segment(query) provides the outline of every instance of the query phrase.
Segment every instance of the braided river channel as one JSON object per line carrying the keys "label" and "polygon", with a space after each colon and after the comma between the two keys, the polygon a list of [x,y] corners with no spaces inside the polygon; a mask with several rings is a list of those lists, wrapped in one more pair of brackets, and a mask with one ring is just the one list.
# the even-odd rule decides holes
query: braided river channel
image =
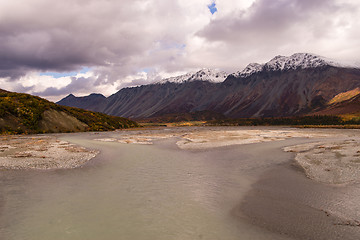
{"label": "braided river channel", "polygon": [[[279,239],[360,239],[360,227],[344,225],[342,219],[358,219],[360,210],[359,203],[360,189],[358,183],[340,187],[316,182],[306,177],[303,171],[293,165],[294,153],[282,151],[284,147],[315,141],[307,138],[289,138],[284,140],[225,146],[202,149],[180,149],[176,144],[180,136],[160,139],[151,144],[129,144],[110,141],[94,141],[100,138],[106,139],[120,136],[123,132],[111,132],[107,133],[91,133],[59,134],[58,138],[101,152],[80,168],[57,170],[0,170],[0,240],[113,240],[117,239],[136,240],[193,240],[197,239],[220,240],[250,239],[254,240]],[[178,133],[185,132],[184,128],[170,130],[164,129],[153,132],[168,131]]]}

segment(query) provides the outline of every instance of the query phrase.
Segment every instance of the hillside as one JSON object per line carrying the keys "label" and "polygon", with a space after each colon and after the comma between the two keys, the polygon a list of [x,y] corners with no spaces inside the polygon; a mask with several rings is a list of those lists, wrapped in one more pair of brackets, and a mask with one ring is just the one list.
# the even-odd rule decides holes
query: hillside
{"label": "hillside", "polygon": [[[360,93],[356,94],[353,93],[359,90],[357,89],[351,91],[337,95],[334,99],[331,100],[327,106],[318,111],[312,114],[321,115],[340,115],[348,118],[348,117],[352,116],[353,117],[360,117]],[[344,99],[339,100],[341,96]]]}
{"label": "hillside", "polygon": [[0,89],[0,134],[11,133],[17,134],[20,133],[39,133],[62,132],[96,131],[103,131],[134,127],[138,126],[137,123],[126,118],[110,116],[102,113],[88,111],[76,108],[61,106],[38,97],[26,94],[10,92]]}
{"label": "hillside", "polygon": [[276,117],[299,116],[314,112],[326,105],[328,101],[341,92],[345,92],[360,86],[360,69],[343,68],[330,66],[321,66],[323,67],[278,71],[264,71],[257,73],[245,78],[229,78],[224,82],[226,94],[224,99],[219,99],[219,103],[215,104],[215,109],[223,110],[228,117]]}

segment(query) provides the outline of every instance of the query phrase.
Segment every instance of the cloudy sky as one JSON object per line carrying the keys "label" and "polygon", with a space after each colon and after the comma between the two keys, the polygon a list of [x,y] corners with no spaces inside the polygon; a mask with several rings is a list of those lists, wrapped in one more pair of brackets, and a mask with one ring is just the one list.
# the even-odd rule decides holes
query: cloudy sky
{"label": "cloudy sky", "polygon": [[163,78],[203,68],[214,68],[231,73],[242,69],[250,62],[264,63],[277,55],[290,55],[297,52],[310,52],[340,61],[360,65],[360,2],[355,0],[195,0],[188,1],[172,0],[69,0],[54,1],[47,0],[0,0],[0,88],[12,91],[31,93],[55,101],[71,93],[79,96],[95,92],[109,95],[122,88],[157,81]]}

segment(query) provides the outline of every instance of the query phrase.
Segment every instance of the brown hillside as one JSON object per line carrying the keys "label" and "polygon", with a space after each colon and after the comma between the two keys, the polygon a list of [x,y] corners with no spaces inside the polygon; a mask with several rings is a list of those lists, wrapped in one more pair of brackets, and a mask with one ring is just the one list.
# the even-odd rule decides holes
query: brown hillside
{"label": "brown hillside", "polygon": [[351,98],[341,102],[337,102],[333,104],[330,105],[324,109],[320,111],[314,113],[312,114],[321,115],[338,115],[351,114],[355,114],[360,113],[360,94],[357,94],[357,95]]}
{"label": "brown hillside", "polygon": [[138,126],[137,123],[126,118],[111,116],[102,113],[87,111],[82,109],[62,106],[38,97],[27,94],[10,92],[0,89],[0,134],[38,133],[61,132],[97,131],[105,131]]}

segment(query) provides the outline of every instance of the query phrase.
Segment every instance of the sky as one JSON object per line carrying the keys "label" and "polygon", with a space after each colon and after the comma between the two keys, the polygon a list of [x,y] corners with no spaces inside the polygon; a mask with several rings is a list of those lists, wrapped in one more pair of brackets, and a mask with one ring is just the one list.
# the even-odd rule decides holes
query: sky
{"label": "sky", "polygon": [[156,82],[164,78],[178,75],[203,68],[213,68],[231,73],[241,70],[252,62],[265,63],[277,55],[288,56],[298,52],[313,53],[342,62],[360,65],[360,1],[352,0],[196,0],[189,1],[171,0],[70,0],[55,1],[42,0],[0,0],[0,88],[12,91],[29,93],[43,97],[52,101],[57,101],[71,93],[77,96],[87,95],[91,93],[101,93],[108,96],[123,88]]}

